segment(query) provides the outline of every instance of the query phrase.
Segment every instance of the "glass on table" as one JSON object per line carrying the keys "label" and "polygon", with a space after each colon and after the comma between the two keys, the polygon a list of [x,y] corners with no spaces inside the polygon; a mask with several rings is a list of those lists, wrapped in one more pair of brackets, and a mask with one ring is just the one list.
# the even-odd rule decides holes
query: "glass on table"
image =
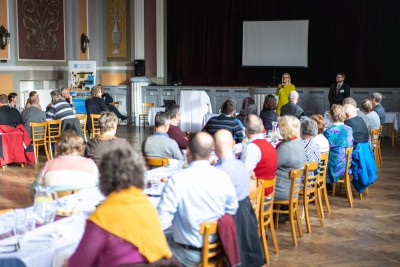
{"label": "glass on table", "polygon": [[10,253],[18,251],[20,249],[19,240],[15,235],[15,220],[14,213],[12,212],[0,216],[0,253]]}

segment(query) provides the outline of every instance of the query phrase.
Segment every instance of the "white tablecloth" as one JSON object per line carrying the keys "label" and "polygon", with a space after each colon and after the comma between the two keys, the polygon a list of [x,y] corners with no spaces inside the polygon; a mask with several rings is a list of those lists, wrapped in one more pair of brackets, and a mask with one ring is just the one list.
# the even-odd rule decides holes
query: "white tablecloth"
{"label": "white tablecloth", "polygon": [[181,91],[180,101],[181,113],[182,116],[180,126],[181,130],[185,132],[187,131],[192,132],[198,132],[202,130],[202,126],[203,120],[204,115],[208,113],[212,113],[211,103],[208,95],[203,91]]}
{"label": "white tablecloth", "polygon": [[165,111],[165,107],[153,107],[155,108],[150,108],[148,115],[148,121],[150,126],[154,126],[155,117],[158,112],[162,112]]}
{"label": "white tablecloth", "polygon": [[[0,267],[12,267],[16,266],[39,267],[48,267],[52,266],[54,256],[64,252],[73,253],[78,245],[82,237],[84,231],[86,220],[100,202],[104,200],[104,197],[97,187],[92,189],[84,189],[75,194],[64,197],[75,203],[77,207],[82,213],[62,219],[55,222],[38,228],[33,231],[26,233],[21,243],[21,248],[18,252],[12,253],[6,253],[0,254]],[[148,171],[146,174],[147,177],[170,177],[176,170],[169,167],[161,167]],[[145,188],[144,193],[150,195],[149,199],[156,208],[160,200],[160,196],[165,185],[164,183],[160,183],[157,190]],[[55,233],[62,233],[64,237],[56,238],[50,236]],[[0,215],[0,225],[2,222],[2,218]]]}
{"label": "white tablecloth", "polygon": [[393,124],[393,129],[397,131],[398,131],[398,126],[399,112],[387,112],[386,114],[385,123]]}

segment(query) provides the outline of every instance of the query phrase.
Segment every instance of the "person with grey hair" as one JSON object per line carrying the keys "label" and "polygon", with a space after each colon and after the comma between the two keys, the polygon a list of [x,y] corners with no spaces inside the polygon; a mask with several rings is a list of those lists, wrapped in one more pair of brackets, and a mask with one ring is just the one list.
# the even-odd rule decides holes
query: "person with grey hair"
{"label": "person with grey hair", "polygon": [[52,100],[53,101],[49,104],[48,109],[46,112],[46,118],[48,119],[52,119],[56,120],[59,119],[63,120],[68,119],[75,119],[75,115],[72,109],[70,104],[63,99],[61,95],[60,90],[54,90],[50,93]]}
{"label": "person with grey hair", "polygon": [[183,156],[176,141],[170,138],[167,133],[169,129],[170,125],[170,116],[165,112],[158,112],[155,117],[155,126],[153,134],[149,136],[143,141],[142,146],[142,152],[144,157],[159,158],[163,158],[183,160]]}
{"label": "person with grey hair", "polygon": [[30,124],[31,122],[40,123],[45,122],[46,120],[46,116],[45,112],[40,109],[39,108],[39,99],[36,97],[30,97],[28,100],[29,104],[29,108],[26,109],[22,111],[21,116],[22,120],[27,131],[31,139],[32,139],[32,130]]}
{"label": "person with grey hair", "polygon": [[382,94],[378,93],[379,92],[374,92],[370,97],[370,99],[374,107],[374,110],[378,115],[380,119],[380,124],[382,125],[385,123],[386,115],[385,111],[382,105],[381,106]]}
{"label": "person with grey hair", "polygon": [[66,87],[62,87],[60,90],[61,97],[68,103],[69,103],[72,108],[73,106],[72,96],[70,94],[70,89]]}
{"label": "person with grey hair", "polygon": [[369,129],[370,122],[369,118],[360,110],[357,108],[357,104],[354,98],[350,97],[347,97],[343,100],[342,105],[349,104],[353,105],[357,110],[357,116],[361,117]]}
{"label": "person with grey hair", "polygon": [[343,107],[345,112],[346,120],[345,118],[344,124],[352,128],[353,132],[354,146],[355,146],[359,143],[364,143],[369,141],[369,132],[367,126],[363,120],[359,117],[357,115],[357,110],[353,105],[349,104],[345,104]]}
{"label": "person with grey hair", "polygon": [[378,114],[373,109],[373,105],[370,99],[364,99],[362,102],[361,106],[363,114],[367,117],[370,123],[368,125],[367,123],[368,130],[377,129],[379,129],[380,125],[380,119]]}
{"label": "person with grey hair", "polygon": [[[241,161],[245,163],[247,169],[251,174],[253,171],[258,180],[259,179],[265,180],[269,180],[274,178],[276,174],[277,164],[277,153],[275,149],[264,137],[262,133],[263,129],[263,123],[260,117],[254,114],[251,114],[245,118],[244,123],[245,131],[246,135],[249,139],[241,155]],[[266,195],[270,194],[273,190],[273,188],[265,188]]]}
{"label": "person with grey hair", "polygon": [[290,115],[296,117],[296,118],[300,118],[302,113],[304,112],[302,108],[301,107],[297,105],[299,97],[299,95],[296,91],[292,91],[289,95],[289,103],[285,104],[287,105],[282,106],[280,116]]}
{"label": "person with grey hair", "polygon": [[132,147],[127,140],[123,138],[116,138],[116,132],[118,123],[118,119],[116,114],[112,112],[108,111],[103,111],[99,119],[100,134],[93,138],[88,141],[85,150],[85,157],[90,158],[99,166],[102,158],[105,154],[107,154],[113,149],[128,147]]}
{"label": "person with grey hair", "polygon": [[177,103],[172,103],[167,106],[165,110],[170,116],[171,118],[171,123],[168,132],[167,132],[170,138],[176,141],[180,149],[186,149],[188,145],[188,139],[178,126],[178,125],[181,120],[181,116],[180,107]]}
{"label": "person with grey hair", "polygon": [[[306,119],[301,123],[300,130],[300,137],[301,137],[304,148],[305,154],[305,162],[311,162],[309,163],[318,162],[319,164],[321,153],[320,155],[320,150],[319,146],[314,137],[318,134],[318,128],[317,123],[315,120],[311,119]],[[303,181],[305,177],[303,172],[301,179]],[[310,175],[314,175],[314,173],[310,173]],[[303,184],[299,188],[303,188]]]}

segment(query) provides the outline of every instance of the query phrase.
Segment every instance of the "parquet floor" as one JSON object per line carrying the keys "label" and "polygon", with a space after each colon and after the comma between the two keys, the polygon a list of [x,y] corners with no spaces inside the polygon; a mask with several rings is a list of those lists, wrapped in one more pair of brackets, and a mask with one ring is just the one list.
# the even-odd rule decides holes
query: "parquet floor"
{"label": "parquet floor", "polygon": [[[277,233],[277,237],[280,250],[280,254],[274,254],[273,242],[269,239],[271,262],[270,266],[400,266],[400,178],[399,174],[400,158],[400,145],[393,149],[388,138],[382,141],[382,150],[384,163],[375,184],[370,187],[368,196],[364,196],[363,200],[359,200],[358,196],[354,195],[355,202],[353,209],[348,208],[348,204],[344,194],[339,194],[335,197],[330,197],[332,211],[324,220],[324,227],[320,227],[314,207],[310,206],[312,230],[312,234],[307,234],[304,221],[302,221],[304,236],[298,240],[298,246],[294,247],[292,243],[289,224],[280,224]],[[32,205],[32,198],[30,194],[30,185],[35,178],[44,162],[43,156],[38,165],[22,168],[18,166],[8,166],[4,171],[0,171],[0,208],[7,208],[23,207]],[[126,138],[139,151],[142,139],[149,134],[149,129],[139,131],[135,128],[120,126],[118,130],[117,136]]]}

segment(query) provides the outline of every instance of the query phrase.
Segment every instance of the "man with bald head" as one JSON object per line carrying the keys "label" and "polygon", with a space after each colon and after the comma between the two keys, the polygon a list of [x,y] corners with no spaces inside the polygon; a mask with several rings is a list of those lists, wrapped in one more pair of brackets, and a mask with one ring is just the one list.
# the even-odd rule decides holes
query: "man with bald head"
{"label": "man with bald head", "polygon": [[281,111],[280,116],[291,115],[291,116],[295,116],[296,118],[300,118],[303,112],[304,112],[302,108],[298,105],[297,105],[299,97],[299,94],[295,91],[291,91],[289,95],[289,103],[286,104],[281,107]]}
{"label": "man with bald head", "polygon": [[[253,172],[258,179],[269,180],[275,177],[277,168],[277,153],[275,149],[264,137],[262,133],[263,127],[263,123],[260,117],[256,115],[252,114],[245,118],[244,123],[245,131],[246,135],[249,139],[246,146],[243,151],[241,155],[241,161],[244,162],[249,172]],[[272,192],[273,188],[266,188],[265,193],[267,195]]]}
{"label": "man with bald head", "polygon": [[190,140],[188,145],[187,156],[189,164],[188,168],[182,170],[171,177],[164,188],[158,210],[158,214],[162,225],[163,231],[172,225],[172,232],[166,232],[166,236],[171,250],[180,263],[185,266],[196,266],[200,262],[203,239],[199,232],[200,224],[204,222],[216,221],[226,213],[234,215],[238,207],[238,203],[234,186],[226,173],[210,165],[209,158],[213,149],[214,143],[213,138],[207,132],[198,132]]}
{"label": "man with bald head", "polygon": [[262,266],[265,262],[263,255],[262,245],[258,236],[257,221],[249,197],[250,174],[247,170],[246,165],[242,162],[236,159],[233,154],[233,149],[235,142],[230,132],[224,129],[223,129],[216,132],[214,136],[215,144],[215,152],[220,159],[216,166],[216,168],[220,169],[227,173],[231,179],[236,191],[237,196],[239,203],[239,207],[235,216],[234,215],[242,266]]}
{"label": "man with bald head", "polygon": [[368,129],[370,125],[370,121],[368,117],[362,111],[357,108],[357,104],[354,98],[351,97],[347,97],[343,100],[342,105],[349,104],[353,105],[356,108],[357,112],[357,116],[363,119],[363,120],[367,126]]}

